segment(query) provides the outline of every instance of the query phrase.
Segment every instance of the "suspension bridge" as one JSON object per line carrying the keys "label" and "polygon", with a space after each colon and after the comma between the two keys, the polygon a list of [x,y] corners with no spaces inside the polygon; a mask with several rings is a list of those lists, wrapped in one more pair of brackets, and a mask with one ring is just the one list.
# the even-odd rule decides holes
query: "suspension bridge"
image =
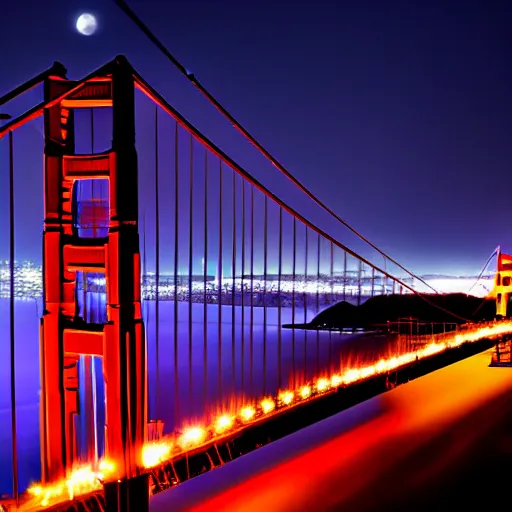
{"label": "suspension bridge", "polygon": [[[124,510],[128,501],[139,510],[147,510],[149,494],[163,490],[234,457],[229,440],[296,407],[375,377],[387,377],[422,360],[486,339],[500,339],[512,333],[512,324],[506,320],[474,325],[453,313],[454,330],[427,337],[387,337],[368,344],[356,333],[346,342],[343,333],[331,330],[283,329],[284,324],[307,324],[318,312],[342,300],[357,306],[378,295],[417,294],[426,302],[432,301],[427,284],[362,238],[399,269],[400,278],[352,250],[271,191],[184,118],[121,55],[80,80],[69,80],[64,65],[57,64],[0,98],[1,107],[42,83],[44,100],[18,117],[3,116],[0,138],[7,155],[9,202],[9,288],[2,306],[2,329],[8,339],[10,370],[2,388],[10,389],[9,404],[0,404],[8,413],[11,432],[3,441],[2,464],[7,460],[14,490],[2,506],[22,510],[55,509]],[[15,279],[16,241],[16,190],[26,185],[16,181],[18,155],[25,150],[24,129],[43,118],[44,200],[42,307],[27,316],[22,282]],[[39,433],[37,464],[25,450],[17,428],[31,422]],[[496,284],[500,307],[510,285],[509,262],[503,258]],[[323,205],[266,152],[275,167],[289,177],[305,198]],[[32,387],[28,391],[20,385],[25,366],[32,368]],[[30,401],[40,387],[39,413]],[[139,139],[150,139],[152,152],[139,146]],[[20,396],[32,404],[22,411]],[[143,104],[143,122],[135,115]],[[198,453],[203,456],[199,469],[195,468]]]}

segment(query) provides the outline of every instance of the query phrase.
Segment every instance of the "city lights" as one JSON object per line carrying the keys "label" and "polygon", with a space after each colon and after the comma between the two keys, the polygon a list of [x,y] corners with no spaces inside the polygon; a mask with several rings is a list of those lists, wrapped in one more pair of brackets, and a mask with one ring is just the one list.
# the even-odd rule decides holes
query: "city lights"
{"label": "city lights", "polygon": [[[334,302],[343,297],[359,296],[368,297],[375,295],[394,293],[391,280],[380,277],[371,278],[363,275],[360,284],[357,276],[348,274],[345,278],[337,273],[333,275],[307,276],[297,274],[294,280],[290,275],[283,275],[280,280],[273,277],[265,280],[258,276],[242,278],[225,277],[220,283],[216,280],[193,280],[190,294],[187,279],[183,280],[181,274],[175,287],[174,278],[164,275],[160,276],[158,287],[158,300],[174,300],[175,294],[179,301],[188,301],[191,295],[192,302],[201,303],[205,300],[209,303],[217,303],[220,291],[226,304],[232,300],[233,290],[238,297],[234,299],[239,302],[243,291],[247,301],[252,294],[256,306],[263,290],[270,297],[279,294],[283,303],[290,299],[293,291],[295,304],[300,304],[304,297],[318,294],[321,302]],[[38,299],[42,297],[42,267],[29,261],[15,262],[14,268],[15,296],[19,299]],[[474,282],[473,277],[440,280],[435,278],[425,280],[440,292],[451,293],[467,291]],[[141,279],[143,300],[156,300],[156,276],[148,271]],[[0,298],[9,298],[10,269],[8,260],[0,263]],[[106,284],[105,279],[95,275],[88,278],[89,292],[104,293]],[[477,296],[486,296],[493,287],[493,277],[481,280],[483,284],[471,292]],[[406,288],[401,293],[410,293]]]}

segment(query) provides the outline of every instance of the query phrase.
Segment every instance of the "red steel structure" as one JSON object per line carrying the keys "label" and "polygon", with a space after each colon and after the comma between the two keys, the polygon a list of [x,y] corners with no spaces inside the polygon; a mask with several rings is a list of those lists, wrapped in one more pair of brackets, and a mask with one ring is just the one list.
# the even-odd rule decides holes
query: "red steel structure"
{"label": "red steel structure", "polygon": [[[147,420],[147,393],[146,344],[141,309],[140,261],[138,223],[137,157],[135,142],[134,83],[131,67],[123,57],[119,57],[96,74],[81,82],[68,81],[63,75],[53,74],[45,78],[45,106],[44,113],[45,148],[44,185],[45,200],[43,245],[44,257],[44,311],[41,323],[41,355],[42,389],[41,412],[41,450],[43,481],[48,482],[61,478],[77,459],[76,417],[79,413],[78,378],[78,362],[81,355],[102,357],[105,386],[105,457],[116,465],[118,478],[131,479],[139,475],[141,448],[146,438]],[[75,189],[80,180],[106,180],[109,184],[108,236],[101,238],[80,238],[74,217],[77,210]],[[113,115],[112,149],[103,153],[86,155],[74,154],[74,109],[112,107]],[[91,324],[78,316],[77,295],[77,272],[105,273],[106,283],[107,322],[103,325]]]}

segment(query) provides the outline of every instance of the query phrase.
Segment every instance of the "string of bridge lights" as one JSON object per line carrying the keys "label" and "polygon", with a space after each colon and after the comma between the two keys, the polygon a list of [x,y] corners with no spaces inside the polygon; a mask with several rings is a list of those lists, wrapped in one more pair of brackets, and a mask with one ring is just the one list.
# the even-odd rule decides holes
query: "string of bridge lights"
{"label": "string of bridge lights", "polygon": [[[462,331],[434,336],[433,341],[418,350],[390,357],[369,365],[344,369],[337,373],[323,374],[314,379],[295,388],[283,389],[273,395],[267,395],[258,400],[245,402],[229,411],[223,411],[210,420],[189,425],[161,439],[149,442],[143,446],[140,456],[142,466],[148,471],[159,466],[167,464],[191,451],[225,440],[242,430],[259,422],[341,388],[360,383],[368,379],[400,369],[413,363],[461,346],[465,344],[512,334],[512,321],[505,321],[467,326]],[[73,469],[64,480],[45,486],[38,484],[32,485],[27,492],[28,499],[18,508],[22,512],[27,512],[37,506],[47,506],[71,500],[77,497],[101,490],[103,483],[119,477],[114,461],[101,460],[95,469],[91,464]]]}

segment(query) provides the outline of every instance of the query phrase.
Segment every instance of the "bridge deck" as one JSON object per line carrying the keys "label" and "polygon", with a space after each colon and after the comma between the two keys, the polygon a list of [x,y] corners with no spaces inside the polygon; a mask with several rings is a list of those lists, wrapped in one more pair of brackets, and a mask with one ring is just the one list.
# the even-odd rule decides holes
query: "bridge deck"
{"label": "bridge deck", "polygon": [[507,472],[502,469],[512,449],[512,370],[504,368],[488,368],[492,353],[485,352],[433,373],[366,402],[234,461],[219,469],[187,482],[152,499],[151,511],[178,510],[280,511],[303,510],[357,510],[398,509],[431,510],[444,501],[473,504],[480,498],[492,509],[494,498],[499,503]]}

